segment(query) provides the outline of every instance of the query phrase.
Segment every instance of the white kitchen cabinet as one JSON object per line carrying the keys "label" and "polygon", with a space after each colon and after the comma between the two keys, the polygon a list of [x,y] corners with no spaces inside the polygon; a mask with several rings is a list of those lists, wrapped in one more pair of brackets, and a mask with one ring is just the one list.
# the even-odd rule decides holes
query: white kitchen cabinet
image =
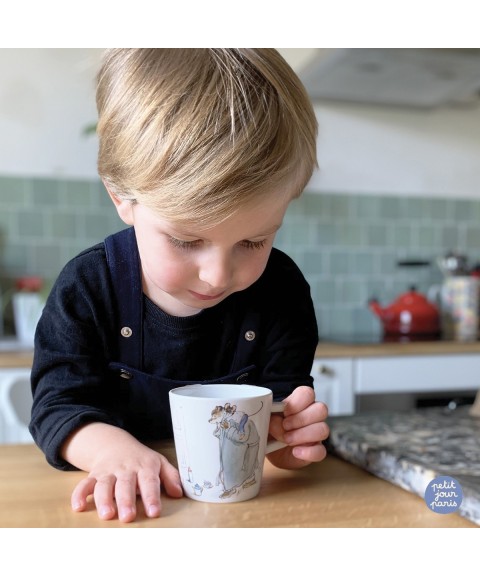
{"label": "white kitchen cabinet", "polygon": [[329,407],[329,415],[346,415],[354,413],[357,399],[359,395],[406,393],[434,393],[462,391],[476,391],[480,389],[480,354],[452,354],[450,355],[402,355],[398,356],[331,358],[316,358],[313,364],[312,373],[317,400],[324,401]]}
{"label": "white kitchen cabinet", "polygon": [[359,358],[354,360],[354,386],[356,394],[423,392],[434,392],[464,390],[478,390],[480,386],[480,355],[466,355],[437,356],[439,355],[375,358]]}
{"label": "white kitchen cabinet", "polygon": [[354,364],[352,359],[324,358],[326,359],[316,359],[313,364],[312,371],[312,375],[314,379],[314,384],[316,400],[326,403],[329,408],[329,414],[333,415],[350,414],[354,413],[355,401],[353,370]]}
{"label": "white kitchen cabinet", "polygon": [[28,424],[30,420],[30,414],[32,403],[32,398],[30,384],[30,369],[24,368],[1,368],[0,373],[0,444],[32,443],[33,440],[28,430]]}

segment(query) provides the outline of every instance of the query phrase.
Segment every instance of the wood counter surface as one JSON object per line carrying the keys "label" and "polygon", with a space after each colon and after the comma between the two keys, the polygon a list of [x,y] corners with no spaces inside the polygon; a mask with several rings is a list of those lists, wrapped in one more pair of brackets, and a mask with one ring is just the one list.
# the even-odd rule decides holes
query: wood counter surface
{"label": "wood counter surface", "polygon": [[467,342],[447,341],[437,340],[439,341],[411,342],[384,342],[368,344],[349,344],[321,341],[317,347],[315,358],[370,357],[403,356],[414,355],[443,355],[480,354],[480,341]]}
{"label": "wood counter surface", "polygon": [[[400,356],[415,355],[441,355],[464,354],[480,354],[480,341],[470,342],[443,341],[394,343],[349,344],[321,341],[317,347],[315,358],[340,358]],[[31,368],[33,357],[33,351],[12,351],[0,351],[0,368]]]}
{"label": "wood counter surface", "polygon": [[33,358],[33,351],[29,350],[25,350],[21,351],[4,351],[0,352],[0,369],[5,368],[29,368],[32,366]]}
{"label": "wood counter surface", "polygon": [[[457,514],[440,515],[432,512],[421,498],[376,477],[355,466],[330,455],[321,463],[316,463],[296,472],[276,468],[266,461],[260,495],[253,500],[230,504],[210,504],[191,500],[187,498],[175,499],[164,497],[162,518],[154,519],[145,518],[140,504],[137,521],[125,525],[117,520],[101,521],[93,507],[83,513],[74,513],[70,507],[70,495],[75,485],[86,475],[82,472],[60,472],[49,466],[38,448],[33,445],[0,446],[0,527],[166,527],[224,528],[235,527],[257,527],[262,528],[285,527],[382,527],[455,527],[472,528],[477,526]],[[175,463],[173,446],[170,441],[155,447]]]}

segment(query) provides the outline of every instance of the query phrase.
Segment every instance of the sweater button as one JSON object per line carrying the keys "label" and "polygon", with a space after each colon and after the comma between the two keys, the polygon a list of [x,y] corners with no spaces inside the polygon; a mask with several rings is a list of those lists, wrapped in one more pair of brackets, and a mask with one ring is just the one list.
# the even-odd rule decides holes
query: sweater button
{"label": "sweater button", "polygon": [[127,380],[131,379],[133,375],[128,371],[124,369],[120,369],[120,377]]}
{"label": "sweater button", "polygon": [[120,331],[122,336],[127,338],[131,336],[132,336],[133,332],[131,328],[127,326],[125,326]]}
{"label": "sweater button", "polygon": [[247,341],[253,341],[256,337],[256,335],[254,331],[252,330],[247,330],[244,336]]}

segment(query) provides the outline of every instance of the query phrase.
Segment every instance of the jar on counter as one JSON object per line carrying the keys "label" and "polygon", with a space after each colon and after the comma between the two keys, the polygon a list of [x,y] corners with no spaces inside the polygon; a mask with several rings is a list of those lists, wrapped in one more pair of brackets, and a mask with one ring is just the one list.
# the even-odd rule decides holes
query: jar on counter
{"label": "jar on counter", "polygon": [[12,295],[12,302],[15,330],[18,341],[23,345],[33,347],[36,327],[41,315],[45,302],[42,292],[43,284],[43,280],[39,277],[30,276],[17,279],[15,286],[15,291]]}

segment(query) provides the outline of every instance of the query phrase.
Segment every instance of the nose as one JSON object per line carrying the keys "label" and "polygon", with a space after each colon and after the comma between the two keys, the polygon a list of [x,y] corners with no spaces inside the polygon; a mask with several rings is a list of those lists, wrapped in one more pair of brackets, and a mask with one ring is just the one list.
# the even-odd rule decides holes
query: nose
{"label": "nose", "polygon": [[218,251],[212,251],[201,261],[198,274],[200,280],[206,283],[218,292],[227,288],[230,283],[232,276],[232,268],[231,257],[226,253]]}

